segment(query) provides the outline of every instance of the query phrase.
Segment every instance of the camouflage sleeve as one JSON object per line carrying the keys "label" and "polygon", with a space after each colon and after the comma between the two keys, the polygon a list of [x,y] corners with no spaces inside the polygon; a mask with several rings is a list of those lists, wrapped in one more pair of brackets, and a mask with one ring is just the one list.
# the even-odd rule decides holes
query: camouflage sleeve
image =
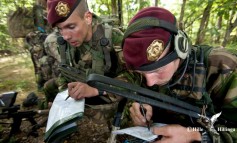
{"label": "camouflage sleeve", "polygon": [[[216,111],[218,112],[222,111],[222,116],[226,119],[231,121],[237,123],[237,70],[237,57],[230,53],[222,49],[214,49],[210,54],[208,58],[209,62],[208,63],[207,88],[208,92],[209,93],[211,97]],[[237,128],[236,128],[231,127],[235,130],[231,132],[229,132],[229,135],[231,135],[234,142],[237,142],[237,141],[236,137],[232,136],[237,134]],[[225,133],[226,132],[221,132],[221,134],[226,134],[225,136],[229,136]]]}
{"label": "camouflage sleeve", "polygon": [[[115,77],[115,79],[120,80],[126,82],[137,84],[140,84],[141,82],[140,77],[142,76],[137,73],[135,73],[131,71],[124,71],[122,72]],[[106,97],[109,98],[110,101],[114,102],[119,101],[123,98],[124,98],[124,97],[110,93],[107,93]],[[134,100],[128,99],[129,102],[132,101]]]}
{"label": "camouflage sleeve", "polygon": [[34,66],[35,74],[41,73],[40,65],[39,61],[39,57],[34,53],[32,55],[32,61]]}
{"label": "camouflage sleeve", "polygon": [[58,90],[61,91],[65,90],[67,87],[67,83],[68,83],[66,79],[60,74],[57,78],[56,81],[57,87],[58,85]]}
{"label": "camouflage sleeve", "polygon": [[[208,60],[209,60],[207,80],[207,87],[208,93],[210,93],[212,99],[215,106],[218,107],[229,106],[227,107],[237,108],[237,74],[237,57],[231,54],[226,51],[218,49],[213,49],[213,50],[209,55]],[[237,116],[234,118],[237,119]]]}
{"label": "camouflage sleeve", "polygon": [[115,79],[116,79],[126,82],[133,84],[135,84],[141,86],[142,86],[143,82],[143,78],[142,74],[135,72],[127,70],[125,71],[124,71],[118,75]]}
{"label": "camouflage sleeve", "polygon": [[113,28],[112,31],[112,39],[113,47],[116,53],[117,53],[118,61],[120,65],[125,66],[125,62],[123,58],[123,54],[121,45],[123,37],[123,33],[120,29],[116,28]]}
{"label": "camouflage sleeve", "polygon": [[56,61],[60,63],[61,61],[60,55],[58,49],[57,38],[58,36],[56,32],[55,31],[53,32],[46,37],[48,38],[46,38],[44,43],[45,51],[47,54],[48,55],[49,55],[56,59]]}
{"label": "camouflage sleeve", "polygon": [[116,28],[113,28],[112,31],[112,38],[113,46],[117,46],[121,47],[121,43],[123,39],[123,33],[120,29]]}

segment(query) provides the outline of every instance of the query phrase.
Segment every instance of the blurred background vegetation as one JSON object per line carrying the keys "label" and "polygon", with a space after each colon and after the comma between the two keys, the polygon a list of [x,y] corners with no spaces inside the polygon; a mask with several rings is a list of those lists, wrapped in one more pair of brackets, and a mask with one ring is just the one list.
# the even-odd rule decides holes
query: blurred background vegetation
{"label": "blurred background vegetation", "polygon": [[[192,40],[193,44],[209,44],[215,46],[220,46],[226,47],[231,50],[236,52],[237,48],[237,0],[194,0],[190,1],[184,0],[88,0],[89,8],[90,6],[91,11],[99,15],[115,15],[121,18],[121,25],[125,30],[129,20],[133,17],[136,12],[145,7],[152,6],[157,6],[164,7],[168,9],[174,13],[177,19],[177,23],[180,29],[184,30],[189,36]],[[7,22],[10,14],[18,8],[24,8],[30,11],[32,10],[33,5],[37,0],[0,0],[0,7],[1,5],[0,14],[0,50],[8,49],[14,52],[21,52],[24,48],[24,37],[18,38],[12,38],[9,33]]]}

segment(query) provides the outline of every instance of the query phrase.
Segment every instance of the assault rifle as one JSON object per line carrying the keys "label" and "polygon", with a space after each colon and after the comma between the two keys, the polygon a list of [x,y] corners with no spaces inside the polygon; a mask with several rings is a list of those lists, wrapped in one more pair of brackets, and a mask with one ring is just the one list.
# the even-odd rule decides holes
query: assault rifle
{"label": "assault rifle", "polygon": [[[202,109],[196,106],[195,106],[183,101],[176,98],[171,97],[164,94],[155,92],[151,90],[132,84],[100,75],[96,74],[90,74],[87,79],[87,83],[91,86],[103,91],[134,100],[138,102],[145,103],[167,110],[181,114],[196,119],[200,119],[202,116]],[[223,124],[230,127],[237,127],[237,123],[234,121],[227,120],[221,116],[217,119],[217,123]],[[209,120],[214,115],[206,111],[206,113],[205,118],[206,116]]]}
{"label": "assault rifle", "polygon": [[66,64],[60,64],[59,67],[59,69],[61,73],[66,79],[67,81],[71,82],[78,81],[82,82],[86,82],[86,72],[82,70],[77,69]]}
{"label": "assault rifle", "polygon": [[[47,114],[48,112],[48,110],[40,110],[36,111],[32,110],[24,111],[20,111],[20,105],[14,105],[16,99],[17,93],[18,92],[8,92],[0,95],[0,119],[12,119],[11,128],[10,132],[8,136],[5,140],[6,141],[10,139],[12,135],[20,131],[20,127],[23,119],[26,119],[30,122],[32,126],[27,136],[32,136],[36,137],[38,136],[37,129],[39,129],[42,125],[37,123],[35,119],[35,115],[40,114]],[[0,124],[6,124],[8,123],[0,122]]]}

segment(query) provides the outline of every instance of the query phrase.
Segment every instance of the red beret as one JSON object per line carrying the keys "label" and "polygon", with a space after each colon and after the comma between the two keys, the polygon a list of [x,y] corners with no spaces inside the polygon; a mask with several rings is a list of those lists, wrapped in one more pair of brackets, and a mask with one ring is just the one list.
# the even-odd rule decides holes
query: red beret
{"label": "red beret", "polygon": [[145,8],[140,11],[133,17],[129,23],[128,27],[124,34],[123,47],[123,52],[126,65],[129,69],[139,69],[141,66],[150,64],[156,61],[170,42],[173,34],[177,34],[176,20],[174,15],[169,11],[165,9],[157,7],[148,7],[150,8]]}
{"label": "red beret", "polygon": [[47,0],[47,5],[48,13],[47,17],[48,23],[54,27],[56,23],[63,22],[69,17],[80,2],[82,0]]}

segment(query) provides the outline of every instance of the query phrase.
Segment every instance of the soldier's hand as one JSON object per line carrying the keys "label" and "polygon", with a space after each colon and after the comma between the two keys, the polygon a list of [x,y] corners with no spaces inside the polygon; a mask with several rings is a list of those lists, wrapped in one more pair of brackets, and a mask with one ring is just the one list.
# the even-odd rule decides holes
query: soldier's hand
{"label": "soldier's hand", "polygon": [[129,111],[130,109],[130,115],[133,121],[134,125],[142,126],[146,126],[147,125],[146,120],[147,119],[149,122],[152,116],[152,108],[151,106],[147,104],[143,104],[143,106],[146,111],[146,118],[145,118],[141,112],[141,107],[139,103],[135,102],[134,102],[130,108]]}
{"label": "soldier's hand", "polygon": [[92,87],[87,84],[80,82],[70,82],[72,83],[68,83],[68,94],[73,98],[77,100],[87,97],[92,97],[98,95],[98,91],[97,89]]}
{"label": "soldier's hand", "polygon": [[190,143],[194,141],[201,141],[201,134],[197,131],[191,131],[187,129],[187,128],[177,124],[172,124],[174,125],[168,125],[160,127],[152,127],[152,130],[153,134],[159,135],[162,136],[160,140],[155,141],[155,143],[172,143],[176,142],[185,143]]}

